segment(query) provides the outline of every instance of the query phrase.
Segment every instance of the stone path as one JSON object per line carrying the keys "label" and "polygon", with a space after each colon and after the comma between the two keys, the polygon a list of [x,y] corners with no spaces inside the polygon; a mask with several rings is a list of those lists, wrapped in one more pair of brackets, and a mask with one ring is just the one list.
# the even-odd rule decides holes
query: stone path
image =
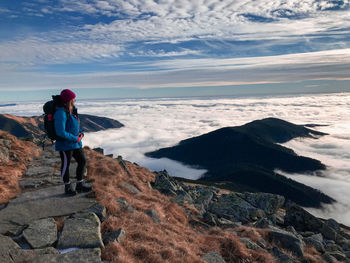
{"label": "stone path", "polygon": [[[101,262],[101,250],[104,246],[100,231],[100,225],[105,213],[104,208],[96,203],[96,200],[85,193],[70,197],[64,195],[64,187],[59,172],[60,159],[57,153],[53,151],[52,147],[47,147],[41,156],[31,162],[27,171],[20,183],[24,192],[8,203],[6,207],[0,210],[0,256],[4,262],[14,263],[25,262],[68,262]],[[66,217],[62,233],[58,233],[54,218]],[[72,250],[67,253],[60,253],[58,248]],[[71,175],[75,174],[75,168],[73,163]]]}

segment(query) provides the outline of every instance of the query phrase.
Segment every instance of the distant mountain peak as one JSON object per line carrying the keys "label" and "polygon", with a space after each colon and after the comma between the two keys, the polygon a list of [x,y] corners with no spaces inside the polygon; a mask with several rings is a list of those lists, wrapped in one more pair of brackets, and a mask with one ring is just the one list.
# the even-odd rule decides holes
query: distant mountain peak
{"label": "distant mountain peak", "polygon": [[307,128],[303,125],[298,125],[276,118],[266,118],[235,127],[226,127],[195,137],[184,140],[177,145],[147,153],[148,157],[159,158],[166,157],[190,165],[203,168],[209,170],[202,179],[212,181],[226,181],[228,186],[236,190],[260,191],[281,194],[302,205],[316,207],[320,206],[321,202],[330,203],[335,200],[312,188],[275,173],[275,168],[292,173],[308,173],[327,168],[320,161],[310,158],[297,155],[294,151],[278,144],[299,137],[315,138],[326,134]]}
{"label": "distant mountain peak", "polygon": [[[32,135],[37,136],[44,135],[43,116],[23,117],[7,114],[0,114],[0,130],[6,131],[13,135],[17,137],[27,137]],[[123,124],[116,120],[108,118],[84,114],[79,114],[80,122],[81,127],[84,132],[93,132],[113,128],[120,128],[124,126]]]}

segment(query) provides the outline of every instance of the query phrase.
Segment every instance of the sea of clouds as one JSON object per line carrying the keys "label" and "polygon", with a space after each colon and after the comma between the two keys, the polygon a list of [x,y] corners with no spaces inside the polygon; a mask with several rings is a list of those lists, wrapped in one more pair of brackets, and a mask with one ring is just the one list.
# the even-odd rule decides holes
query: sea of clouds
{"label": "sea of clouds", "polygon": [[[336,205],[328,205],[321,209],[307,209],[315,215],[326,218],[331,217],[350,226],[350,98],[350,93],[324,94],[273,97],[199,98],[169,99],[158,99],[78,101],[77,105],[80,113],[109,117],[120,121],[126,127],[87,134],[84,139],[84,144],[93,147],[104,147],[106,155],[112,153],[116,156],[121,155],[124,159],[135,162],[152,170],[161,170],[165,169],[173,176],[198,179],[206,170],[194,169],[168,159],[153,159],[145,157],[143,153],[161,148],[174,145],[184,139],[212,131],[222,127],[241,125],[254,120],[270,117],[280,118],[298,124],[322,124],[314,129],[330,134],[317,139],[295,139],[284,144],[299,154],[317,159],[327,165],[327,170],[322,172],[323,177],[318,177],[307,175],[281,173],[293,179],[318,189],[337,200]],[[42,102],[34,102],[12,106],[0,107],[0,113],[6,113],[24,116],[41,115]]]}

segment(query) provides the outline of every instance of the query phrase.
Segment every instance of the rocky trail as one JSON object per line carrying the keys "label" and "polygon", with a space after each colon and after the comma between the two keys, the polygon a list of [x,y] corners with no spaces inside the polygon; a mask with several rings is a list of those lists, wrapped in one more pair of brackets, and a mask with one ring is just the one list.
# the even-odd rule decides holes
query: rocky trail
{"label": "rocky trail", "polygon": [[[142,167],[124,160],[120,157],[104,156],[102,148],[98,152],[86,149],[89,165],[90,179],[94,180],[94,192],[78,194],[72,197],[65,196],[63,183],[60,174],[60,158],[50,145],[43,152],[32,159],[19,182],[22,192],[0,208],[0,262],[18,263],[75,262],[199,262],[215,263],[234,262],[246,263],[259,262],[276,262],[280,263],[295,262],[311,263],[316,262],[350,262],[350,239],[349,228],[341,225],[332,219],[324,220],[315,217],[296,204],[285,200],[282,196],[265,193],[240,193],[219,189],[215,187],[181,182],[172,177],[165,171],[153,173]],[[196,251],[192,257],[196,260],[189,260],[190,252],[183,246],[193,246]],[[73,161],[71,167],[71,178],[73,183],[76,165]],[[154,253],[148,252],[158,244],[159,248]],[[170,247],[179,253],[169,252]],[[145,244],[149,243],[151,247],[146,249]],[[183,240],[193,240],[183,244]],[[97,195],[100,201],[95,200]]]}
{"label": "rocky trail", "polygon": [[[23,192],[14,199],[10,200],[8,204],[0,210],[0,262],[7,262],[11,263],[28,262],[101,262],[101,253],[100,249],[104,246],[100,230],[100,225],[105,216],[106,211],[101,205],[97,204],[94,196],[85,193],[70,197],[64,195],[64,188],[59,171],[60,160],[58,155],[51,147],[47,147],[43,153],[29,164],[28,170],[19,182]],[[64,220],[64,229],[59,229]],[[73,173],[75,167],[74,163],[71,168]],[[69,252],[60,254],[59,251],[64,253],[67,248]]]}

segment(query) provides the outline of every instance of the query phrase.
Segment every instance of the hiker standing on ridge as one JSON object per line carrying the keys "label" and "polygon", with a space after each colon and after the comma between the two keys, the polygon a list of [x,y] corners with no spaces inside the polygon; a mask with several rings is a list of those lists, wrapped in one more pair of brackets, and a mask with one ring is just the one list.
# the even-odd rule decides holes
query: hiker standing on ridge
{"label": "hiker standing on ridge", "polygon": [[[80,122],[78,116],[76,107],[74,105],[76,96],[74,92],[68,89],[63,89],[60,95],[61,105],[56,106],[56,111],[54,115],[54,125],[56,133],[60,138],[60,140],[56,140],[55,149],[59,152],[61,159],[61,173],[65,186],[65,193],[68,195],[74,195],[78,192],[87,192],[91,190],[91,186],[83,181],[83,175],[86,164],[86,160],[81,141],[84,136],[84,134],[80,128]],[[69,166],[72,156],[78,163],[76,174],[77,181],[75,191],[70,182]]]}

